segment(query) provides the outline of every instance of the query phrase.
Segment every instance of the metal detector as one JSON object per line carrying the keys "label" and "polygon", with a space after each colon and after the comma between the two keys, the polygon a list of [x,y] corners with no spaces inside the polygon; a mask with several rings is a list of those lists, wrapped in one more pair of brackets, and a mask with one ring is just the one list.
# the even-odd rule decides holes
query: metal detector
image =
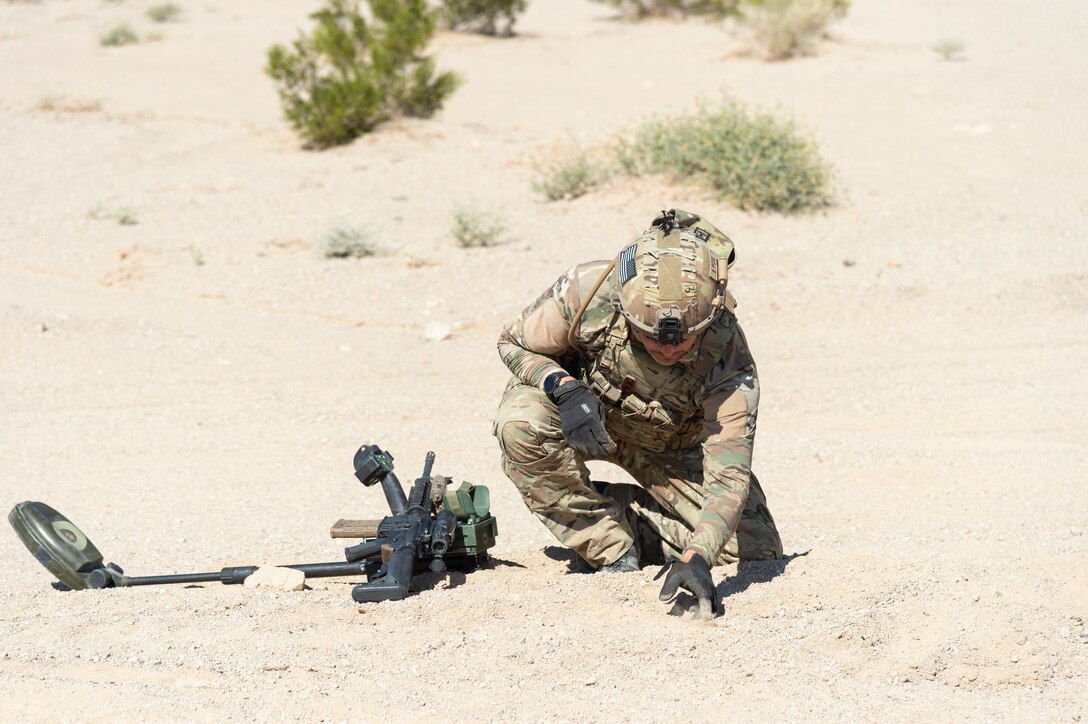
{"label": "metal detector", "polygon": [[[464,483],[458,489],[447,489],[450,479],[430,474],[435,454],[429,452],[423,475],[416,481],[409,499],[392,471],[392,456],[373,445],[365,445],[354,454],[355,476],[367,487],[380,482],[393,515],[379,520],[338,520],[330,530],[333,538],[363,538],[363,543],[345,549],[345,561],[321,563],[288,564],[281,567],[302,571],[307,578],[367,576],[368,582],[355,586],[351,596],[360,603],[406,598],[412,576],[423,571],[441,572],[451,568],[468,572],[487,561],[487,550],[494,545],[498,526],[490,511],[488,488]],[[216,572],[139,576],[128,576],[116,563],[103,563],[103,555],[82,530],[55,509],[42,502],[28,501],[16,504],[7,518],[28,551],[68,589],[75,590],[154,585],[217,582],[227,585],[241,584],[260,567],[256,565],[226,567]]]}

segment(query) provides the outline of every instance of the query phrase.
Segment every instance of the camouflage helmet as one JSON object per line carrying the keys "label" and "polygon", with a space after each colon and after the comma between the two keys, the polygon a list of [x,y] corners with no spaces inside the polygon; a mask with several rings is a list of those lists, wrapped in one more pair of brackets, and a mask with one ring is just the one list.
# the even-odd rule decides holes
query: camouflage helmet
{"label": "camouflage helmet", "polygon": [[617,259],[613,301],[631,327],[661,344],[674,345],[693,335],[702,333],[726,308],[726,290],[728,271],[734,259],[732,242],[723,233],[696,215],[676,210],[663,213],[629,245],[622,250]]}

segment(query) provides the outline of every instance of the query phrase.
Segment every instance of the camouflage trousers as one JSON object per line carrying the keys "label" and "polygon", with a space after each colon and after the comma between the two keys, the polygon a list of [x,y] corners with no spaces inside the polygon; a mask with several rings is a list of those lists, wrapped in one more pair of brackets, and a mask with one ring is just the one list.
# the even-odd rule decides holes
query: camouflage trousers
{"label": "camouflage trousers", "polygon": [[[493,426],[500,446],[504,471],[518,489],[526,505],[565,546],[573,549],[594,568],[616,561],[635,543],[642,563],[659,564],[681,555],[700,517],[701,508],[691,501],[703,499],[703,464],[701,447],[654,453],[617,440],[617,451],[607,460],[627,471],[639,485],[593,482],[583,459],[564,442],[557,408],[541,390],[512,380],[504,394]],[[782,556],[781,541],[759,483],[753,473],[739,526],[714,565],[746,560],[763,560]]]}

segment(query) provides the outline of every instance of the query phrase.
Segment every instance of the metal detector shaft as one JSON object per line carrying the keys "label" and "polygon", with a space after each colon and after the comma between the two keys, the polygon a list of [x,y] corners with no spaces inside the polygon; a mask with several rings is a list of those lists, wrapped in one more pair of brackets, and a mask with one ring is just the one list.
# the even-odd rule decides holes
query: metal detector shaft
{"label": "metal detector shaft", "polygon": [[[119,576],[116,585],[123,587],[211,582],[219,582],[225,585],[242,584],[247,577],[255,572],[260,566],[225,567],[218,572],[142,576]],[[364,573],[365,560],[361,562],[339,562],[284,565],[280,567],[302,571],[309,578],[317,578],[360,575]]]}

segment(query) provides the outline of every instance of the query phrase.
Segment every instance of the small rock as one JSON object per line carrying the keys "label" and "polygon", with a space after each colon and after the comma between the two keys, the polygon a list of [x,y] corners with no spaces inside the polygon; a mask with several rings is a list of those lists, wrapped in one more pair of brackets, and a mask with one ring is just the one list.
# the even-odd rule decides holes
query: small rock
{"label": "small rock", "polygon": [[1023,645],[1027,642],[1027,637],[1023,635],[1019,636],[1015,642],[1019,645]]}
{"label": "small rock", "polygon": [[251,588],[267,587],[287,591],[302,591],[305,586],[305,574],[298,570],[268,565],[263,565],[244,580],[244,587]]}
{"label": "small rock", "polygon": [[424,330],[424,336],[427,340],[436,342],[446,340],[451,336],[452,331],[452,327],[449,323],[444,323],[432,320],[427,323]]}

